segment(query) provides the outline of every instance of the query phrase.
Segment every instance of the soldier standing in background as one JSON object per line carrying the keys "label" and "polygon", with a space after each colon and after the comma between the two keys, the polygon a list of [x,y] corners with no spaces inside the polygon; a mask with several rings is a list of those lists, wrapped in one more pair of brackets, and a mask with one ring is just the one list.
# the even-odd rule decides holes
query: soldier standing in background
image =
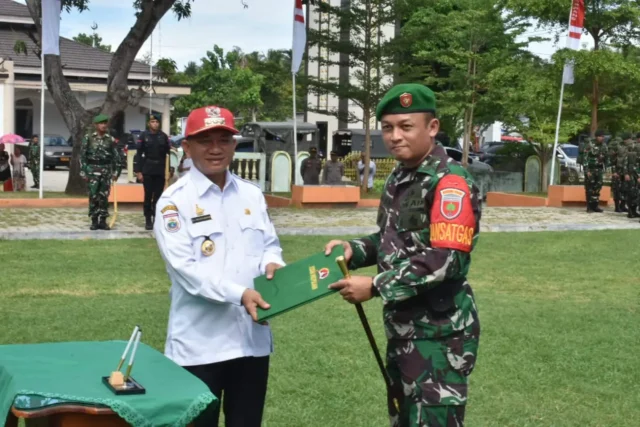
{"label": "soldier standing in background", "polygon": [[627,144],[627,151],[625,165],[626,197],[628,205],[628,210],[627,214],[628,218],[635,218],[640,216],[637,211],[638,205],[638,183],[637,164],[639,155],[640,145],[634,142],[631,134],[627,133],[624,137]]}
{"label": "soldier standing in background", "polygon": [[37,135],[33,135],[29,143],[28,148],[28,167],[33,175],[34,185],[30,188],[39,189],[40,181],[40,153],[39,138]]}
{"label": "soldier standing in background", "polygon": [[600,213],[604,211],[599,208],[600,191],[603,185],[603,174],[605,169],[608,165],[608,149],[604,142],[604,132],[598,131],[595,139],[591,139],[585,146],[583,152],[583,164],[585,179],[584,183],[587,206],[587,213],[596,212]]}
{"label": "soldier standing in background", "polygon": [[153,114],[149,114],[148,119],[148,130],[141,133],[137,142],[137,150],[134,163],[135,167],[134,170],[139,181],[143,182],[144,192],[144,203],[143,210],[146,222],[145,227],[146,230],[152,230],[154,221],[155,210],[157,202],[164,191],[166,161],[171,149],[169,138],[164,132],[160,130],[159,117]]}
{"label": "soldier standing in background", "polygon": [[622,197],[621,186],[621,178],[617,171],[618,154],[622,140],[618,136],[610,140],[608,144],[609,165],[611,169],[611,190],[615,205],[615,212],[622,212],[626,211]]}
{"label": "soldier standing in background", "polygon": [[80,175],[88,183],[89,195],[89,215],[92,221],[90,229],[94,230],[98,229],[109,230],[106,219],[109,215],[108,210],[108,199],[112,180],[117,180],[122,168],[120,154],[115,140],[107,131],[108,116],[101,114],[94,118],[95,131],[85,136],[82,141],[80,157],[81,168]]}
{"label": "soldier standing in background", "polygon": [[317,153],[317,148],[312,146],[309,150],[310,156],[302,161],[300,169],[300,172],[302,176],[304,185],[319,185],[319,176],[321,172],[322,168],[322,161],[318,158]]}
{"label": "soldier standing in background", "polygon": [[386,147],[398,162],[385,184],[377,222],[380,230],[368,236],[348,241],[331,241],[325,246],[326,255],[336,245],[343,245],[350,270],[376,265],[378,274],[371,276],[356,276],[338,281],[328,287],[339,290],[346,302],[357,303],[379,297],[383,305],[383,316],[387,339],[387,369],[391,382],[390,396],[399,401],[399,414],[393,403],[389,402],[390,425],[394,427],[425,426],[436,427],[463,426],[468,393],[468,379],[475,366],[480,336],[480,323],[474,295],[467,278],[471,261],[471,253],[478,240],[481,218],[479,191],[468,171],[448,156],[446,150],[434,141],[439,128],[435,95],[429,88],[419,84],[404,84],[393,87],[378,104],[376,117],[381,123],[383,139]]}

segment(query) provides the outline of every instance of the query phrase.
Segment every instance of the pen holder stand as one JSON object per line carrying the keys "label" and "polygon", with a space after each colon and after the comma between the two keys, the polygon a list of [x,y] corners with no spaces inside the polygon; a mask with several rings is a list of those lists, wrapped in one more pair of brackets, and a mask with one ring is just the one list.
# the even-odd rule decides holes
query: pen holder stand
{"label": "pen holder stand", "polygon": [[115,395],[120,395],[146,394],[146,389],[131,377],[126,378],[121,386],[115,386],[111,384],[110,380],[110,376],[102,376],[102,381]]}

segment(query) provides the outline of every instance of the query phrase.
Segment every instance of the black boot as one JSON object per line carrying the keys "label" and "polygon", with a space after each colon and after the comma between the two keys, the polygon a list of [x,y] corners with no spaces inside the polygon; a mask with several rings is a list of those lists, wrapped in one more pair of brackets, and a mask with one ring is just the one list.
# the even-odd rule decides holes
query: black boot
{"label": "black boot", "polygon": [[636,208],[634,205],[630,204],[628,206],[627,218],[635,218],[637,217]]}
{"label": "black boot", "polygon": [[153,220],[151,216],[148,216],[146,217],[145,230],[153,230]]}
{"label": "black boot", "polygon": [[593,212],[593,206],[592,202],[588,201],[587,200],[586,212],[589,213]]}
{"label": "black boot", "polygon": [[97,230],[98,228],[98,217],[94,216],[93,218],[92,216],[92,223],[90,227],[90,230]]}
{"label": "black boot", "polygon": [[620,211],[621,213],[628,212],[627,206],[626,205],[626,201],[622,200],[620,202]]}
{"label": "black boot", "polygon": [[98,228],[102,230],[110,230],[110,229],[106,222],[106,218],[101,216]]}
{"label": "black boot", "polygon": [[599,206],[598,202],[596,201],[597,202],[593,202],[593,206],[592,208],[593,212],[600,213],[604,212],[603,211]]}
{"label": "black boot", "polygon": [[616,199],[614,199],[615,208],[615,212],[618,213],[620,213],[621,212],[620,207],[620,201]]}

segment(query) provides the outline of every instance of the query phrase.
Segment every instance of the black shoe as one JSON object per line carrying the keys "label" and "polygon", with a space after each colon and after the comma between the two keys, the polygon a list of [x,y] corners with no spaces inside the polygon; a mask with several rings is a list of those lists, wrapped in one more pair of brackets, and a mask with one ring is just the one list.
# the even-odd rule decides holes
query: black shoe
{"label": "black shoe", "polygon": [[90,227],[90,230],[97,230],[99,225],[98,222],[98,218],[96,217],[92,217],[92,223]]}
{"label": "black shoe", "polygon": [[153,222],[152,217],[148,216],[147,218],[146,216],[145,230],[153,230]]}
{"label": "black shoe", "polygon": [[589,213],[593,212],[593,204],[591,202],[587,202],[586,212]]}
{"label": "black shoe", "polygon": [[110,229],[106,222],[106,218],[105,217],[101,217],[100,220],[100,224],[99,222],[98,228],[102,230],[110,230]]}
{"label": "black shoe", "polygon": [[621,202],[620,200],[620,212],[625,213],[623,212],[628,212],[628,209],[626,205],[626,201],[622,200]]}
{"label": "black shoe", "polygon": [[629,218],[633,218],[637,217],[636,210],[635,206],[631,205],[628,206],[627,217]]}
{"label": "black shoe", "polygon": [[618,200],[614,200],[615,208],[614,212],[619,213],[621,212],[620,207],[620,201]]}
{"label": "black shoe", "polygon": [[601,213],[604,211],[599,207],[598,202],[594,202],[593,205],[593,212],[600,213]]}

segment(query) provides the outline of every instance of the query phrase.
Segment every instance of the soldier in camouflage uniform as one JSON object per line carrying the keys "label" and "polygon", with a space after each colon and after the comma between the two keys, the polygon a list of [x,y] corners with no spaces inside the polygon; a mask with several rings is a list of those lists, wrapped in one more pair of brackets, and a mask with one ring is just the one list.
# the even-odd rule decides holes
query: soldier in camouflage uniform
{"label": "soldier in camouflage uniform", "polygon": [[635,218],[640,216],[637,211],[638,207],[638,183],[637,162],[639,161],[640,153],[640,144],[633,141],[631,134],[626,134],[625,138],[628,143],[626,155],[625,168],[626,195],[628,206],[628,210],[627,214],[628,218]]}
{"label": "soldier in camouflage uniform", "polygon": [[635,181],[631,179],[633,175],[632,170],[637,156],[635,152],[635,146],[631,134],[627,132],[622,134],[623,143],[619,150],[618,159],[618,166],[619,174],[621,177],[621,190],[625,198],[628,211],[627,213],[629,218],[634,218],[638,216],[636,203],[636,190]]}
{"label": "soldier in camouflage uniform", "polygon": [[106,219],[109,215],[108,210],[108,199],[110,191],[111,180],[117,180],[122,168],[120,157],[115,140],[107,131],[108,116],[101,114],[94,118],[95,129],[93,133],[85,135],[82,141],[80,160],[81,164],[80,176],[88,182],[89,192],[89,215],[92,219],[91,230],[101,229],[109,230]]}
{"label": "soldier in camouflage uniform", "polygon": [[473,291],[466,279],[470,265],[470,255],[477,242],[481,212],[478,189],[468,171],[448,156],[444,148],[434,142],[440,123],[435,117],[435,96],[431,90],[419,84],[403,84],[392,88],[381,101],[377,109],[377,119],[381,120],[384,143],[398,162],[385,184],[377,221],[379,231],[371,235],[346,242],[333,240],[325,246],[327,255],[335,245],[343,245],[350,270],[378,264],[378,273],[375,277],[354,276],[331,285],[332,289],[338,289],[345,300],[352,303],[363,302],[375,297],[382,299],[384,324],[387,338],[387,369],[391,382],[390,396],[399,402],[400,412],[389,402],[390,426],[463,426],[468,393],[468,378],[475,366],[479,343],[480,324]]}
{"label": "soldier in camouflage uniform", "polygon": [[33,176],[34,184],[31,188],[38,189],[40,184],[40,152],[39,139],[38,135],[33,135],[29,143],[28,148],[28,166]]}
{"label": "soldier in camouflage uniform", "polygon": [[615,212],[625,212],[624,201],[622,197],[621,184],[621,178],[617,170],[618,155],[622,142],[622,138],[616,137],[610,140],[608,144],[609,165],[611,169],[611,190],[615,205]]}
{"label": "soldier in camouflage uniform", "polygon": [[608,149],[604,142],[604,132],[598,131],[595,139],[589,141],[584,148],[583,153],[583,164],[585,179],[585,190],[587,206],[587,212],[604,212],[599,207],[600,192],[603,184],[603,174],[605,169],[609,163]]}

